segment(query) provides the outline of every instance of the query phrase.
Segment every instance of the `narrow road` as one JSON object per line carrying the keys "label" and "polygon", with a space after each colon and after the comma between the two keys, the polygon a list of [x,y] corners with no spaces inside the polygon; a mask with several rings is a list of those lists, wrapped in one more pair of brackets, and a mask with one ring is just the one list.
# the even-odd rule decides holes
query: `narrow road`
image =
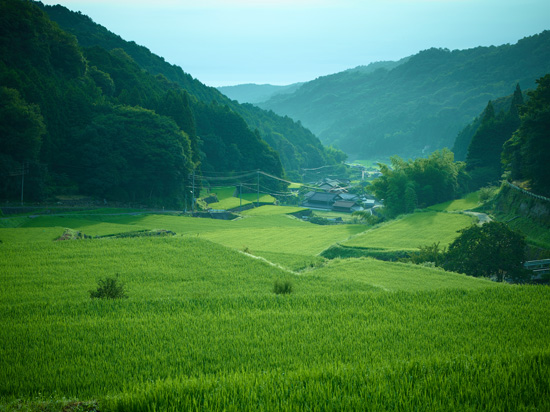
{"label": "narrow road", "polygon": [[464,213],[471,215],[478,218],[478,225],[482,225],[485,223],[491,222],[492,221],[491,217],[484,213],[469,211],[464,211]]}

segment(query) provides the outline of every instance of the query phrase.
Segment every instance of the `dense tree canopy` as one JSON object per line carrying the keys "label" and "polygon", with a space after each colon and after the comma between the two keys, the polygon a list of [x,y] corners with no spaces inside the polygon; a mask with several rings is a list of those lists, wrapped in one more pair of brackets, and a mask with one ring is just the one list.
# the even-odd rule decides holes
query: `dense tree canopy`
{"label": "dense tree canopy", "polygon": [[506,170],[510,172],[510,177],[515,180],[525,180],[529,181],[533,190],[540,194],[550,196],[550,80],[550,73],[536,81],[538,85],[537,89],[528,93],[529,98],[526,104],[520,108],[521,123],[515,134],[506,142],[502,158]]}
{"label": "dense tree canopy", "polygon": [[[0,186],[0,196],[4,199],[19,198],[21,190],[17,176],[26,173],[26,199],[38,200],[51,194],[74,194],[91,195],[109,200],[127,201],[178,207],[189,200],[190,175],[202,167],[208,171],[229,172],[259,169],[281,178],[284,173],[278,154],[231,108],[214,103],[204,103],[162,74],[154,75],[142,68],[124,48],[114,47],[108,50],[94,44],[82,49],[75,37],[61,30],[35,3],[16,0],[4,0],[0,5],[0,149],[2,180]],[[81,15],[69,13],[76,23],[90,20]],[[142,50],[134,44],[131,50]]]}
{"label": "dense tree canopy", "polygon": [[157,204],[168,201],[170,205],[182,205],[185,199],[185,184],[192,166],[190,142],[186,134],[180,130],[171,118],[158,116],[153,112],[137,107],[119,106],[96,115],[91,123],[80,131],[75,139],[78,149],[74,152],[81,167],[75,174],[77,181],[84,192],[97,196],[135,202],[147,200]]}
{"label": "dense tree canopy", "polygon": [[505,223],[499,222],[489,222],[481,226],[475,225],[462,230],[460,235],[451,243],[445,256],[444,269],[477,277],[484,277],[493,278],[498,281],[522,279],[523,273],[523,268],[525,241],[522,235],[509,229]]}
{"label": "dense tree canopy", "polygon": [[[201,115],[197,112],[204,109],[197,102],[207,106],[214,102],[221,106],[227,106],[236,114],[244,119],[250,130],[258,130],[261,139],[268,143],[278,154],[285,171],[296,171],[291,175],[296,178],[300,176],[297,172],[300,168],[315,167],[338,163],[341,156],[325,149],[319,140],[312,132],[288,117],[282,117],[249,104],[239,104],[223,95],[216,89],[205,85],[185,72],[178,66],[172,65],[146,48],[135,43],[126,41],[94,22],[87,16],[69,10],[62,6],[46,6],[39,4],[53,20],[57,22],[64,30],[76,36],[80,45],[86,48],[86,58],[103,71],[110,74],[116,85],[115,93],[120,104],[138,105],[154,110],[159,110],[163,114],[167,115],[162,106],[166,104],[164,90],[184,89],[189,95],[189,106],[196,118]],[[197,124],[198,138],[195,145],[194,134],[177,121],[178,125],[190,136],[193,152],[201,144],[200,140],[203,136]],[[156,78],[163,91],[151,90],[150,84],[145,87],[142,83],[147,74]],[[216,169],[217,165],[212,162],[208,166],[208,158],[193,156],[195,162],[201,161],[206,170]],[[225,143],[223,137],[216,135],[209,138]],[[108,60],[112,58],[119,60],[115,65]],[[116,57],[112,52],[110,57],[105,54],[116,49]],[[229,150],[224,156],[230,155],[235,151]],[[92,53],[96,54],[95,58],[90,57]],[[98,61],[99,54],[104,54]]]}
{"label": "dense tree canopy", "polygon": [[473,136],[469,145],[466,159],[467,169],[471,178],[470,190],[476,190],[485,185],[498,183],[502,176],[501,155],[503,149],[503,145],[512,135],[518,127],[520,123],[518,108],[523,104],[523,97],[519,85],[517,85],[509,108],[506,112],[495,113],[492,102],[489,102],[484,112],[481,124]]}
{"label": "dense tree canopy", "polygon": [[468,178],[465,172],[465,164],[461,162],[455,162],[453,154],[447,149],[433,153],[427,158],[405,161],[397,156],[391,157],[391,166],[380,164],[382,176],[374,180],[372,184],[373,191],[379,198],[383,199],[389,216],[395,216],[399,214],[413,212],[416,207],[424,207],[456,198],[466,191]]}

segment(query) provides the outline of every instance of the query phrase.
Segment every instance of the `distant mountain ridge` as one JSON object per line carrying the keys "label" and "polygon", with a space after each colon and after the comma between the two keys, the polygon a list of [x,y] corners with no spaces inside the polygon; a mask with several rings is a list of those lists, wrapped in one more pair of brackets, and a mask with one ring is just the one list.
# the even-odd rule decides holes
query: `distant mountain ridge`
{"label": "distant mountain ridge", "polygon": [[[256,84],[252,83],[229,86],[224,86],[216,87],[219,91],[228,97],[241,103],[261,104],[278,95],[295,93],[305,82],[300,82],[282,86],[267,84]],[[390,70],[408,60],[408,56],[398,61],[384,61],[374,62],[367,65],[363,65],[348,69],[344,72],[349,73],[356,72],[365,74],[373,72],[379,69],[385,69]]]}
{"label": "distant mountain ridge", "polygon": [[254,104],[266,101],[278,94],[285,94],[292,93],[298,89],[303,83],[296,83],[284,86],[273,85],[269,84],[256,84],[251,83],[247,84],[244,84],[232,86],[222,86],[217,88],[221,93],[233,100],[235,100],[241,103],[249,103]]}
{"label": "distant mountain ridge", "polygon": [[481,47],[466,50],[428,49],[395,63],[393,67],[361,67],[322,77],[304,84],[292,94],[279,94],[258,106],[300,121],[317,135],[324,144],[332,145],[344,151],[354,158],[376,158],[397,154],[404,157],[416,157],[444,147],[451,147],[459,131],[484,109],[488,101],[510,93],[518,82],[523,90],[535,87],[535,80],[550,72],[550,30],[539,34],[525,38],[512,45]]}

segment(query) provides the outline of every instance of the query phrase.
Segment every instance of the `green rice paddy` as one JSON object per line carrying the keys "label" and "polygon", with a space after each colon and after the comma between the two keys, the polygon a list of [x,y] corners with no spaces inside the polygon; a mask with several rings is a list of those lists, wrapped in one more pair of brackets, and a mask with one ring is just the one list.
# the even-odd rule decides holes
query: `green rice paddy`
{"label": "green rice paddy", "polygon": [[[326,260],[317,254],[336,243],[393,249],[412,249],[437,240],[447,244],[459,229],[473,223],[471,216],[433,211],[414,214],[367,231],[363,225],[316,226],[287,215],[300,209],[265,206],[244,212],[239,220],[225,221],[156,214],[56,216],[3,220],[0,241],[0,410],[36,410],[169,411],[233,410],[238,411],[309,410],[445,411],[454,410],[550,410],[550,290],[546,287],[499,284],[427,267],[365,259]],[[68,228],[95,236],[162,228],[177,233],[172,237],[96,239],[54,241]],[[126,284],[128,299],[108,301],[89,298],[99,279],[116,274]],[[287,296],[273,293],[274,281],[291,281],[294,291]]]}

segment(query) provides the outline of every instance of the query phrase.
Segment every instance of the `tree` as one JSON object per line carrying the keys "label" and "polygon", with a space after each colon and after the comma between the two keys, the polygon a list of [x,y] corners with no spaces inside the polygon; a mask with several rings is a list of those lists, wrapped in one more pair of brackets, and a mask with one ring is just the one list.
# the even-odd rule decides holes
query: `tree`
{"label": "tree", "polygon": [[413,212],[417,205],[423,207],[453,199],[466,191],[467,181],[464,162],[454,162],[453,153],[446,149],[432,153],[429,157],[406,161],[397,156],[391,157],[391,167],[380,163],[381,177],[376,179],[372,182],[372,190],[379,198],[384,199],[387,215],[391,217],[400,214]]}
{"label": "tree", "polygon": [[471,140],[468,150],[466,162],[466,166],[471,178],[470,190],[476,190],[489,184],[496,184],[502,176],[502,165],[501,158],[505,142],[510,139],[520,124],[520,120],[518,112],[519,108],[523,103],[523,99],[521,90],[518,84],[513,95],[509,110],[507,112],[501,111],[498,116],[495,116],[494,109],[491,101],[484,112],[483,120]]}
{"label": "tree", "polygon": [[493,278],[500,282],[507,280],[517,280],[522,277],[525,246],[524,236],[512,230],[504,223],[492,221],[481,226],[475,225],[460,231],[460,235],[452,242],[448,249],[443,266],[446,270],[454,271],[476,277],[484,277]]}
{"label": "tree", "polygon": [[529,180],[534,191],[544,195],[550,195],[550,156],[550,74],[537,80],[538,86],[536,90],[528,93],[530,98],[520,110],[521,123],[517,131],[506,143],[502,158],[505,167],[511,174],[512,179],[522,179]]}

